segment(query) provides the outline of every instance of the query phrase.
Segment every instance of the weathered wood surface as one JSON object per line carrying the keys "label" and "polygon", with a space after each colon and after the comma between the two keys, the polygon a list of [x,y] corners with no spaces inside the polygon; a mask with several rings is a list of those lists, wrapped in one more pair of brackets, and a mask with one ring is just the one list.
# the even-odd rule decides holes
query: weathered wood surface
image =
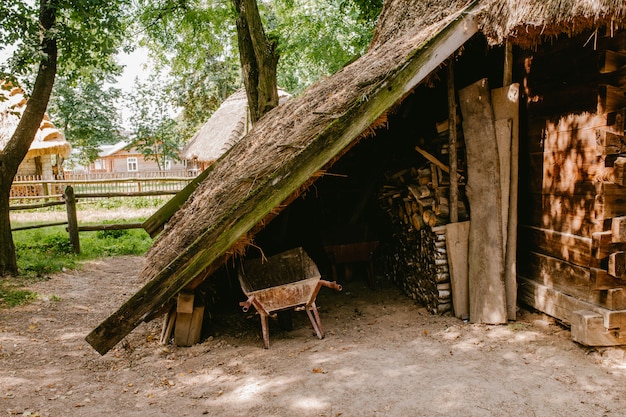
{"label": "weathered wood surface", "polygon": [[503,249],[499,159],[489,85],[486,79],[483,79],[459,91],[459,102],[463,119],[463,129],[466,147],[468,178],[467,191],[472,217],[469,234],[469,267],[470,321],[477,323],[485,323],[498,324],[507,322],[506,295],[504,281],[504,247]]}
{"label": "weathered wood surface", "polygon": [[598,267],[600,263],[598,259],[592,258],[592,239],[569,233],[564,233],[551,230],[528,226],[520,226],[520,234],[524,234],[524,241],[538,252],[571,262],[577,265],[588,267]]}
{"label": "weathered wood surface", "polygon": [[[611,223],[611,241],[614,243],[619,243],[626,242],[626,216],[616,217],[612,218]],[[625,191],[626,194],[626,188]]]}
{"label": "weathered wood surface", "polygon": [[271,175],[259,182],[243,201],[213,226],[204,231],[191,245],[116,311],[93,330],[86,338],[87,342],[101,354],[105,354],[146,318],[161,307],[203,271],[229,259],[226,253],[236,242],[297,190],[303,184],[346,148],[382,114],[402,98],[479,30],[472,14],[462,14],[408,58],[401,67],[381,80],[375,93],[366,101],[356,103],[327,126],[321,128],[308,147],[302,151],[298,158],[285,164]]}
{"label": "weathered wood surface", "polygon": [[80,253],[80,243],[78,225],[76,203],[76,199],[74,193],[73,187],[67,186],[64,192],[64,197],[66,204],[66,208],[68,220],[68,230],[70,242],[76,254]]}
{"label": "weathered wood surface", "polygon": [[[500,155],[503,210],[503,230],[505,255],[504,256],[504,277],[508,320],[515,320],[517,307],[517,286],[516,275],[517,253],[518,205],[519,171],[519,84],[505,84],[505,87],[493,90],[492,95],[494,114],[496,121],[496,132],[498,136],[498,151]],[[506,123],[510,128],[509,141],[505,140],[506,136],[498,133],[502,131],[504,119]],[[509,168],[503,170],[503,165]],[[505,202],[507,210],[504,210]]]}
{"label": "weathered wood surface", "polygon": [[465,320],[469,318],[469,297],[468,264],[468,252],[470,221],[456,223],[450,223],[446,225],[446,243],[449,265],[449,270],[452,293],[453,308],[455,317]]}

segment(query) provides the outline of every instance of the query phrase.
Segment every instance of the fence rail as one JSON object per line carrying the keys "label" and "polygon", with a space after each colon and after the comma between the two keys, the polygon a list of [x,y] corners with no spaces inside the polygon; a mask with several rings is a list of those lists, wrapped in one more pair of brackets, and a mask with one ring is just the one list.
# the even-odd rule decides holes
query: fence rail
{"label": "fence rail", "polygon": [[148,196],[170,194],[174,194],[186,186],[195,177],[191,176],[150,177],[140,176],[133,177],[76,179],[33,179],[14,181],[11,188],[10,203],[18,204],[33,200],[54,201],[60,201],[66,186],[72,186],[78,199],[91,199],[107,197],[115,197]]}

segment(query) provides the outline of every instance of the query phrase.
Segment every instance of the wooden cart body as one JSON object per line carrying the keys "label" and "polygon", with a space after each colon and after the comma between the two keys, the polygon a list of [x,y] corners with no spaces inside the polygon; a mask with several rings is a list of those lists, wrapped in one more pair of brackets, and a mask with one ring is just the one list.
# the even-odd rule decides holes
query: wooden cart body
{"label": "wooden cart body", "polygon": [[262,330],[265,348],[269,348],[268,316],[278,311],[293,309],[306,311],[318,336],[321,340],[324,336],[315,300],[322,285],[341,291],[341,287],[335,282],[323,281],[316,265],[301,247],[277,254],[267,259],[257,259],[246,261],[239,273],[239,281],[244,294],[248,297],[247,301],[240,303],[245,313],[253,305],[261,317]]}

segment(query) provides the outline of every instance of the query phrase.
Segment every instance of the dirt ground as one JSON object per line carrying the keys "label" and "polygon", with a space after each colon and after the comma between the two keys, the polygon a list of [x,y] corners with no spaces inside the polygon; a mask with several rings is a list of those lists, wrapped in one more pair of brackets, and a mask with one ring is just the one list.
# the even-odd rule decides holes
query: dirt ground
{"label": "dirt ground", "polygon": [[144,260],[140,257],[120,257],[87,262],[81,270],[65,272],[31,286],[41,297],[35,303],[0,312],[0,415],[45,416],[385,416],[626,416],[626,359],[623,348],[589,349],[571,342],[569,331],[536,314],[521,310],[519,322],[501,326],[468,324],[454,318],[430,315],[388,283],[373,292],[360,280],[345,282],[342,293],[323,288],[317,299],[327,338],[317,340],[304,312],[296,313],[292,332],[281,331],[274,322],[270,323],[271,349],[263,350],[258,317],[235,310],[214,315],[212,337],[191,348],[159,345],[160,319],[140,326],[108,354],[101,356],[84,341],[84,337],[141,286],[135,278]]}

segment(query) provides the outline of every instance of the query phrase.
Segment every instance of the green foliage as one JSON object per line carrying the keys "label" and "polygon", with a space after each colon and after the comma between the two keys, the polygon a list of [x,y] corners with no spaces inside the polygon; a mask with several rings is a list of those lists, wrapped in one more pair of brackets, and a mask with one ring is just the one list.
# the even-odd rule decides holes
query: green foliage
{"label": "green foliage", "polygon": [[97,158],[100,145],[116,143],[122,140],[121,131],[121,118],[116,106],[121,94],[119,89],[111,87],[105,87],[105,82],[112,82],[111,77],[103,74],[86,79],[88,80],[79,80],[73,83],[66,77],[58,78],[49,104],[48,111],[56,126],[63,130],[65,136],[75,149],[79,150],[78,161],[82,166],[87,166]]}
{"label": "green foliage", "polygon": [[46,228],[27,230],[14,232],[14,239],[16,247],[18,265],[20,272],[23,276],[40,278],[67,269],[73,269],[77,267],[80,261],[90,259],[109,256],[130,255],[140,255],[146,252],[152,244],[152,240],[143,229],[134,229],[118,231],[96,232],[80,232],[81,253],[77,255],[73,253],[67,233],[63,227],[50,227]]}
{"label": "green foliage", "polygon": [[278,34],[280,59],[279,64],[278,83],[292,93],[297,93],[323,76],[331,75],[340,69],[347,63],[364,53],[371,39],[376,18],[382,6],[381,0],[376,0],[370,3],[362,0],[287,0],[285,1],[275,1],[273,9],[275,24],[273,30]]}
{"label": "green foliage", "polygon": [[120,69],[113,58],[126,36],[127,20],[126,12],[131,4],[130,0],[95,0],[85,1],[61,0],[45,2],[55,9],[56,23],[50,33],[41,34],[38,20],[39,12],[39,1],[14,0],[0,3],[0,45],[13,45],[15,49],[11,57],[0,72],[21,76],[32,75],[34,66],[42,59],[41,36],[54,37],[57,41],[59,52],[59,60],[58,73],[72,80],[87,77],[96,69],[106,73],[119,73]]}
{"label": "green foliage", "polygon": [[154,160],[161,170],[165,170],[167,161],[180,160],[179,151],[181,144],[177,123],[173,118],[174,109],[172,107],[167,90],[162,87],[166,84],[156,75],[149,78],[147,82],[136,81],[134,93],[132,98],[133,126],[132,132],[133,140],[132,145],[141,152],[146,160]]}

